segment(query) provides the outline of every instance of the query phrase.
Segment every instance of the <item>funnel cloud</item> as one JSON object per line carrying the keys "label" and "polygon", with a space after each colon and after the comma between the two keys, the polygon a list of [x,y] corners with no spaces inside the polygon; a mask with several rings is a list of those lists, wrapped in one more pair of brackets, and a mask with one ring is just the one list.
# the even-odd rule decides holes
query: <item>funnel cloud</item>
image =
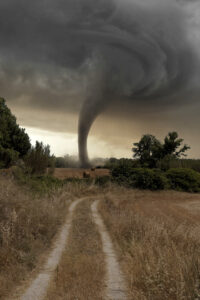
{"label": "funnel cloud", "polygon": [[100,114],[109,108],[114,110],[126,107],[129,114],[131,110],[134,119],[134,107],[138,105],[146,107],[156,105],[162,109],[166,106],[171,105],[179,106],[188,101],[183,95],[199,95],[198,87],[199,65],[198,48],[200,40],[198,36],[199,24],[197,23],[198,13],[193,14],[193,7],[199,8],[196,1],[191,1],[191,6],[185,1],[163,0],[37,0],[30,2],[23,0],[18,0],[16,4],[9,0],[0,0],[0,85],[2,93],[11,101],[15,101],[22,105],[23,101],[32,107],[49,108],[53,110],[65,110],[73,112],[79,112],[78,137],[79,156],[82,166],[90,165],[87,150],[87,138],[93,123]]}

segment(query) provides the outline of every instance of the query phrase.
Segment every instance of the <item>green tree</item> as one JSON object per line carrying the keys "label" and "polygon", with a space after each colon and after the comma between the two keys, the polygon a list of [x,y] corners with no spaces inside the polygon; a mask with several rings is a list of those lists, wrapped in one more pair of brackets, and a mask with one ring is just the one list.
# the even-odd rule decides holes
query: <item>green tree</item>
{"label": "green tree", "polygon": [[15,117],[7,106],[4,99],[0,97],[0,167],[8,167],[14,163],[17,159],[18,158],[23,158],[31,147],[30,141],[28,136],[23,128],[20,128],[16,121]]}
{"label": "green tree", "polygon": [[185,153],[190,147],[186,144],[182,146],[183,140],[183,139],[178,138],[178,133],[176,132],[170,132],[165,138],[163,143],[160,142],[155,136],[147,134],[148,135],[144,135],[138,143],[134,143],[134,148],[132,148],[133,153],[134,153],[133,157],[137,159],[139,159],[139,161],[142,167],[146,167],[153,168],[157,167],[158,163],[163,161],[167,162],[171,160],[172,159],[177,159],[181,157],[182,156],[186,156]]}
{"label": "green tree", "polygon": [[152,168],[156,166],[156,161],[159,159],[161,159],[162,153],[162,145],[159,140],[157,140],[155,136],[147,134],[148,135],[144,135],[138,143],[134,143],[134,147],[132,150],[134,154],[134,158],[139,159],[141,166],[145,167],[149,167]]}
{"label": "green tree", "polygon": [[54,163],[55,159],[53,155],[51,155],[50,151],[50,147],[49,145],[45,145],[41,142],[36,141],[36,143],[34,147],[31,147],[31,148],[25,158],[25,164],[27,169],[30,174],[34,174],[41,175],[45,173],[48,167],[52,169],[54,167]]}
{"label": "green tree", "polygon": [[179,158],[182,156],[187,156],[185,153],[186,151],[190,149],[190,147],[189,146],[185,144],[182,146],[183,141],[185,141],[181,138],[178,138],[178,133],[176,132],[171,132],[165,137],[163,147],[163,152],[162,156],[164,157],[168,155],[175,158]]}

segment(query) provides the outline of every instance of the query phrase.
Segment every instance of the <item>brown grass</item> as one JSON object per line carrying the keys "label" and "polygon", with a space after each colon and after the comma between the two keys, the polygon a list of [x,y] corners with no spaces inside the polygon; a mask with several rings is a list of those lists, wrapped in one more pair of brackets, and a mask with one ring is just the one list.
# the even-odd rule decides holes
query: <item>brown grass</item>
{"label": "brown grass", "polygon": [[200,299],[200,226],[200,213],[193,214],[185,208],[185,204],[195,203],[200,206],[200,195],[196,195],[174,192],[147,192],[128,190],[121,188],[112,188],[107,193],[101,203],[100,208],[103,218],[112,237],[119,255],[128,282],[130,299],[139,300],[179,300]]}
{"label": "brown grass", "polygon": [[104,279],[104,264],[101,241],[99,234],[94,224],[91,216],[90,207],[91,201],[85,200],[76,209],[67,247],[66,251],[63,255],[59,268],[49,291],[46,299],[51,300],[57,300],[61,299],[70,300],[98,300],[103,299],[102,294]]}
{"label": "brown grass", "polygon": [[110,175],[110,171],[107,169],[95,169],[93,172],[91,169],[67,168],[56,168],[54,171],[54,176],[59,179],[76,178],[83,178],[83,173],[86,172],[91,175],[89,176],[92,178],[94,178],[104,176],[108,176]]}
{"label": "brown grass", "polygon": [[27,189],[20,187],[10,178],[0,177],[0,299],[8,299],[8,295],[14,287],[23,282],[26,276],[35,268],[42,253],[49,248],[49,246],[59,227],[62,223],[66,214],[69,198],[66,191],[62,190],[47,197],[41,197],[32,195]]}

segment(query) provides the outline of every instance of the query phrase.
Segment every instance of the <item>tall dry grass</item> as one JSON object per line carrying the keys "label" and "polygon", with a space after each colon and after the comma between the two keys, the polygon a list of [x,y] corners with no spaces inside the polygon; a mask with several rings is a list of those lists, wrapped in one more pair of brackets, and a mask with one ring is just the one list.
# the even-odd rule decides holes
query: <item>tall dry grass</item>
{"label": "tall dry grass", "polygon": [[9,294],[15,286],[23,282],[27,275],[29,273],[36,267],[39,257],[44,251],[48,249],[55,235],[63,221],[66,215],[68,203],[70,202],[71,198],[69,193],[63,189],[46,196],[38,196],[33,194],[25,187],[19,186],[10,178],[5,178],[1,176],[0,179],[0,299],[7,299]]}
{"label": "tall dry grass", "polygon": [[76,300],[100,300],[104,299],[102,293],[104,289],[104,259],[102,251],[102,246],[100,237],[92,218],[90,208],[91,201],[87,200],[83,200],[83,202],[76,208],[66,251],[64,253],[53,281],[47,295],[46,300]]}
{"label": "tall dry grass", "polygon": [[[123,188],[111,188],[103,198],[100,205],[100,210],[109,231],[112,237],[125,273],[129,287],[129,293],[130,299],[139,300],[195,300],[200,299],[200,231],[198,237],[192,234],[194,226],[198,229],[200,225],[196,218],[193,219],[189,213],[178,206],[178,202],[185,201],[185,199],[192,200],[192,195],[173,192],[161,192],[157,193],[127,190]],[[195,200],[200,202],[200,196],[195,195]]]}

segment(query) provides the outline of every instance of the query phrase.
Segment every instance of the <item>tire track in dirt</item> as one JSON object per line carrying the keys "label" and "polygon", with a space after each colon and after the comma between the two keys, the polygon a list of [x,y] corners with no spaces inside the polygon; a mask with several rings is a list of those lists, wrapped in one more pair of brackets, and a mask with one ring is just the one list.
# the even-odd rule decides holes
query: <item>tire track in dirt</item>
{"label": "tire track in dirt", "polygon": [[64,224],[58,237],[54,244],[53,249],[50,254],[46,263],[41,271],[37,276],[36,278],[31,284],[24,294],[20,299],[21,300],[41,300],[45,297],[49,283],[53,274],[57,267],[61,258],[61,256],[66,246],[68,239],[69,233],[71,226],[73,215],[73,213],[76,207],[83,199],[84,198],[82,198],[75,201],[70,205],[69,210],[65,224]]}
{"label": "tire track in dirt", "polygon": [[107,269],[106,280],[106,286],[105,296],[107,300],[125,300],[127,299],[126,292],[126,288],[125,281],[118,262],[117,257],[114,250],[111,239],[108,233],[101,217],[99,213],[98,212],[98,208],[97,208],[99,201],[95,201],[92,205],[91,207],[94,220],[99,230],[101,237],[103,246],[103,250],[105,257],[106,265]]}
{"label": "tire track in dirt", "polygon": [[93,197],[88,197],[78,205],[74,211],[72,224],[68,240],[68,244],[63,254],[57,270],[49,288],[45,300],[104,300],[105,284],[105,275],[106,271],[104,254],[102,250],[102,243],[98,228],[94,222],[94,219],[90,208],[93,201]]}

